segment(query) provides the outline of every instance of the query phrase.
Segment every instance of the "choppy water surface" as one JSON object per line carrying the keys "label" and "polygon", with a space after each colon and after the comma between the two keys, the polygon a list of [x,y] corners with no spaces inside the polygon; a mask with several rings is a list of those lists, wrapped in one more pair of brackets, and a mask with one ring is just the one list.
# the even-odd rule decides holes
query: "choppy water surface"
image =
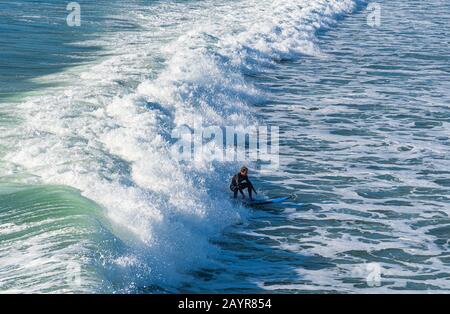
{"label": "choppy water surface", "polygon": [[[228,276],[248,283],[242,289],[262,289],[281,292],[333,291],[338,292],[384,292],[424,290],[449,291],[449,211],[450,207],[449,154],[449,124],[450,120],[448,28],[449,15],[442,2],[407,2],[390,1],[382,5],[381,26],[375,29],[366,25],[366,11],[349,16],[334,29],[319,35],[320,55],[280,62],[274,70],[257,77],[257,85],[271,93],[271,102],[257,107],[264,120],[280,126],[282,133],[282,167],[279,173],[262,177],[266,188],[286,194],[296,194],[300,203],[266,212],[256,212],[246,225],[230,232],[224,244],[227,252],[238,248],[240,255],[231,254],[226,269],[238,268]],[[379,269],[382,282],[373,277]],[[230,278],[223,276],[221,283]],[[243,265],[245,271],[235,265]]]}

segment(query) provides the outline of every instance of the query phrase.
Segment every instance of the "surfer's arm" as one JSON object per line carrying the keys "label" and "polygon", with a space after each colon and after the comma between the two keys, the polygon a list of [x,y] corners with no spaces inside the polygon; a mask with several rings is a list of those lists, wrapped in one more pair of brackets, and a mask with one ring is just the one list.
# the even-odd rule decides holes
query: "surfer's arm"
{"label": "surfer's arm", "polygon": [[238,177],[236,174],[234,177],[233,175],[232,182],[233,186],[239,187],[239,184]]}
{"label": "surfer's arm", "polygon": [[250,180],[247,178],[247,180],[246,178],[247,182],[252,190],[256,193],[254,194],[258,194]]}
{"label": "surfer's arm", "polygon": [[242,196],[246,196],[245,195],[240,187],[238,175],[234,175],[236,176],[233,176],[232,181],[232,185],[235,186]]}

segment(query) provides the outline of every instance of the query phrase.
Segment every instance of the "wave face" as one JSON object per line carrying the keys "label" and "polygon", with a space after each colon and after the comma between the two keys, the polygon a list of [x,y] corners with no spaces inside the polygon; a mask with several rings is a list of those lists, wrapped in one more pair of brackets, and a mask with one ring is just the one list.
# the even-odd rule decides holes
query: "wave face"
{"label": "wave face", "polygon": [[[227,188],[229,176],[239,166],[235,164],[181,163],[170,154],[171,132],[174,128],[202,119],[205,125],[245,127],[257,123],[252,105],[264,103],[267,99],[264,91],[251,84],[248,77],[274,67],[278,61],[297,59],[302,54],[321,55],[316,46],[316,30],[333,25],[337,16],[350,12],[354,7],[354,1],[315,1],[211,1],[155,2],[144,7],[134,2],[127,10],[108,13],[103,25],[105,31],[94,38],[77,42],[78,47],[101,47],[96,61],[70,67],[60,72],[36,79],[43,85],[52,85],[27,96],[17,104],[6,106],[9,115],[21,120],[2,125],[1,147],[5,147],[0,170],[4,181],[1,210],[1,259],[8,257],[8,262],[0,267],[0,287],[5,290],[26,292],[91,291],[124,292],[149,291],[182,291],[181,283],[187,281],[189,271],[208,265],[219,249],[210,240],[219,236],[224,228],[246,219],[247,211],[230,203]],[[61,275],[74,264],[82,270],[81,282],[77,286],[62,282]],[[37,274],[32,265],[45,265]],[[67,186],[80,190],[80,194],[62,186]],[[21,187],[10,188],[11,181]]]}

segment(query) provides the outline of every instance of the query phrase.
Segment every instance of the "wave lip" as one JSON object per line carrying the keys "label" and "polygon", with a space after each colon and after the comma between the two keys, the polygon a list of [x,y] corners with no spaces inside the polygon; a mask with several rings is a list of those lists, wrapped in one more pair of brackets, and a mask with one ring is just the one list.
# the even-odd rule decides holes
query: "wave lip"
{"label": "wave lip", "polygon": [[101,215],[101,209],[90,201],[81,197],[77,191],[70,188],[57,186],[34,186],[8,187],[2,185],[0,199],[0,258],[2,262],[0,269],[0,288],[3,293],[67,293],[101,291],[106,292],[110,290],[107,278],[102,275],[102,271],[105,252],[111,250],[106,245],[113,242],[114,236],[109,233],[105,227],[105,222]]}

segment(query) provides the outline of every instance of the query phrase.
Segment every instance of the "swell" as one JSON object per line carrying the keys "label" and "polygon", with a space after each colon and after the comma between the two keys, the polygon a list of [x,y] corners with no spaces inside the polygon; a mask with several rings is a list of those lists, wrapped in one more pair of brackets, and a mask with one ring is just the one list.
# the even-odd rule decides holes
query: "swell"
{"label": "swell", "polygon": [[[87,199],[81,197],[77,191],[67,187],[49,186],[16,186],[10,185],[1,187],[0,203],[0,258],[2,262],[0,269],[0,288],[3,293],[22,292],[34,293],[56,292],[60,293],[71,292],[98,291],[100,287],[105,290],[107,286],[107,278],[102,276],[102,254],[110,249],[105,247],[108,242],[112,242],[113,236],[104,228],[105,222],[102,217],[100,208]],[[73,276],[77,270],[80,280],[75,280]]]}

